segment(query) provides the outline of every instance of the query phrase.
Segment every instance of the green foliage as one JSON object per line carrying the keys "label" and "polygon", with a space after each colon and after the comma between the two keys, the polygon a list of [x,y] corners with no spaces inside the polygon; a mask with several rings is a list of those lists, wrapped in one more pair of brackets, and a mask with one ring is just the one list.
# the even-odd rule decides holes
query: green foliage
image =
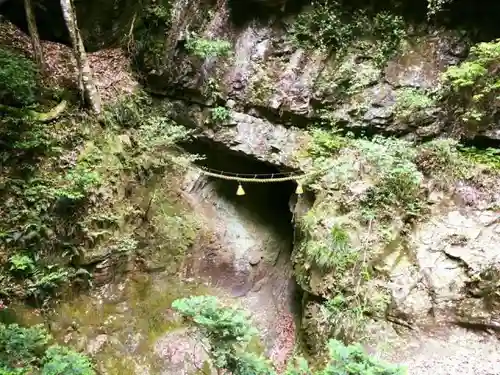
{"label": "green foliage", "polygon": [[[44,375],[96,375],[89,358],[69,348],[57,345],[48,346],[52,338],[46,329],[40,325],[27,328],[14,324],[5,325],[0,323],[0,374],[10,375],[15,374],[25,374],[40,373]],[[41,372],[37,371],[40,367]]]}
{"label": "green foliage", "polygon": [[[10,146],[0,150],[0,161],[3,168],[1,176],[0,195],[3,203],[0,207],[0,241],[4,252],[0,258],[0,290],[3,295],[20,298],[30,298],[39,303],[59,290],[60,286],[79,280],[83,282],[89,281],[89,274],[77,266],[88,254],[104,247],[113,252],[136,251],[139,233],[146,236],[136,225],[141,222],[147,206],[142,201],[150,192],[146,190],[127,196],[123,191],[155,181],[152,174],[174,168],[172,150],[176,142],[185,138],[188,133],[184,127],[174,125],[163,108],[153,107],[151,100],[141,93],[124,100],[119,100],[104,112],[105,131],[96,119],[76,113],[69,113],[57,123],[42,125],[22,119],[1,118],[5,126],[0,127],[0,138]],[[154,201],[171,208],[159,220],[155,210],[148,210],[156,215],[144,224],[150,226],[149,238],[154,233],[173,248],[174,236],[180,248],[193,238],[190,220],[184,220],[183,209],[173,210],[172,198],[164,199],[171,187],[166,186]],[[132,222],[136,223],[133,228],[124,229]],[[162,235],[170,231],[176,236]],[[125,235],[126,229],[133,235]]]}
{"label": "green foliage", "polygon": [[27,295],[35,297],[38,300],[42,300],[49,295],[51,292],[70,279],[70,271],[59,268],[54,265],[50,265],[43,268],[41,267],[35,270],[32,277],[26,280],[27,290]]}
{"label": "green foliage", "polygon": [[41,373],[43,375],[95,375],[95,372],[89,358],[66,347],[55,345],[48,348],[45,354],[44,362]]}
{"label": "green foliage", "polygon": [[359,345],[344,346],[344,344],[337,340],[331,340],[328,344],[329,352],[331,359],[323,374],[340,375],[403,375],[405,372],[403,368],[398,366],[392,366],[367,355],[363,348]]}
{"label": "green foliage", "polygon": [[169,2],[167,1],[152,1],[151,3],[144,7],[143,12],[144,21],[154,26],[167,25],[170,23],[170,16],[171,18]]}
{"label": "green foliage", "polygon": [[63,186],[55,189],[54,188],[53,195],[59,198],[64,198],[75,201],[85,198],[93,188],[95,188],[102,182],[99,173],[94,170],[90,165],[84,165],[87,163],[79,163],[76,167],[68,171],[63,178]]}
{"label": "green foliage", "polygon": [[[352,55],[349,55],[338,65],[337,60],[329,64],[321,75],[316,83],[319,89],[324,91],[330,98],[335,99],[335,104],[341,105],[352,96],[358,93],[363,89],[379,80],[381,72],[379,67],[368,61],[361,63],[356,63]],[[320,114],[322,121],[335,120],[327,110],[322,110]]]}
{"label": "green foliage", "polygon": [[435,102],[427,92],[414,88],[404,88],[397,91],[395,111],[397,119],[417,122],[421,118],[425,116],[424,111],[433,106]]}
{"label": "green foliage", "polygon": [[[153,115],[145,119],[140,127],[136,131],[138,147],[142,154],[138,157],[138,161],[144,165],[154,168],[164,168],[166,164],[172,166],[172,156],[167,152],[172,150],[176,143],[186,139],[190,133],[184,126],[178,125],[168,118],[160,115]],[[189,161],[185,157],[183,161]]]}
{"label": "green foliage", "polygon": [[[395,220],[410,221],[420,217],[424,212],[426,202],[422,187],[423,176],[416,163],[418,152],[414,144],[401,140],[376,136],[370,140],[339,136],[333,132],[317,131],[311,142],[309,152],[318,168],[327,170],[318,182],[311,182],[310,187],[318,192],[316,203],[300,221],[302,232],[301,246],[294,252],[293,259],[298,282],[306,288],[314,288],[314,292],[328,298],[326,303],[308,305],[307,323],[310,332],[317,332],[312,341],[316,341],[331,337],[352,341],[361,335],[368,316],[382,316],[388,304],[386,291],[374,286],[371,280],[376,274],[370,263],[377,253],[378,232],[382,226]],[[312,285],[312,275],[325,275]]]}
{"label": "green foliage", "polygon": [[444,86],[442,94],[447,109],[454,121],[457,117],[461,121],[458,123],[470,129],[487,128],[493,124],[498,111],[498,97],[500,93],[500,80],[497,74],[500,56],[500,40],[489,42],[483,42],[471,47],[469,59],[456,66],[449,67],[443,75]]}
{"label": "green foliage", "polygon": [[[210,355],[215,368],[229,371],[234,375],[277,375],[276,370],[271,366],[270,362],[244,349],[250,338],[257,332],[250,324],[247,314],[236,308],[223,306],[215,297],[203,296],[175,300],[172,306],[199,329],[210,345]],[[373,358],[366,354],[359,345],[345,346],[341,341],[332,340],[328,342],[329,360],[323,368],[312,370],[305,358],[297,357],[289,362],[285,375],[405,375],[403,368],[384,363]]]}
{"label": "green foliage", "polygon": [[0,102],[12,105],[28,105],[34,102],[37,89],[37,73],[35,65],[31,60],[0,46]]}
{"label": "green foliage", "polygon": [[474,163],[486,166],[496,171],[500,171],[500,149],[494,148],[478,149],[474,147],[464,147],[459,149],[460,154],[464,156],[468,160]]}
{"label": "green foliage", "polygon": [[[307,258],[321,268],[338,273],[344,272],[350,269],[356,262],[358,258],[358,254],[350,245],[350,239],[347,231],[341,224],[335,224],[331,229],[331,234],[328,241],[309,241],[305,250]],[[308,223],[308,221],[306,217],[303,222]]]}
{"label": "green foliage", "polygon": [[163,58],[167,41],[165,37],[171,25],[171,2],[168,0],[144,0],[141,5],[138,18],[132,33],[126,42],[128,51],[132,54],[133,60],[138,71],[144,71],[141,69],[154,69],[161,70],[164,66],[165,62]]}
{"label": "green foliage", "polygon": [[142,92],[138,92],[124,98],[120,98],[112,105],[107,106],[103,114],[103,118],[106,126],[111,127],[121,127],[126,129],[131,128],[136,128],[140,126],[145,118],[147,118],[150,113],[150,108],[152,105],[151,99]]}
{"label": "green foliage", "polygon": [[311,131],[312,140],[309,145],[307,150],[310,155],[316,158],[323,157],[329,157],[334,155],[349,144],[349,139],[340,135],[339,131],[334,129],[330,131],[325,130],[316,128]]}
{"label": "green foliage", "polygon": [[378,171],[371,177],[372,186],[360,202],[360,207],[370,216],[390,217],[393,208],[397,208],[411,216],[418,215],[422,207],[420,186],[422,179],[422,175],[415,163],[417,155],[417,150],[413,144],[406,141],[376,136],[371,140],[361,139],[353,139],[341,136],[334,131],[330,132],[322,130],[312,130],[312,139],[308,147],[308,154],[321,163],[329,157],[343,151],[333,162],[330,171],[335,177],[336,185],[329,188],[344,189],[358,178],[357,174],[352,168],[353,163],[357,161],[365,165],[368,170]]}
{"label": "green foliage", "polygon": [[360,202],[366,218],[375,217],[381,219],[385,217],[390,218],[394,209],[408,216],[418,216],[422,208],[421,187],[422,175],[415,164],[416,150],[410,142],[376,136],[371,141],[359,139],[354,144],[364,162],[378,172],[373,176],[374,180],[372,186],[363,197]]}
{"label": "green foliage", "polygon": [[250,324],[248,312],[232,307],[225,307],[214,296],[197,296],[177,300],[172,303],[172,307],[196,326],[207,340],[210,346],[209,354],[215,368],[228,370],[234,375],[272,375],[274,372],[267,361],[254,353],[248,351],[250,340],[257,334],[257,330]]}
{"label": "green foliage", "polygon": [[230,112],[227,108],[219,106],[212,109],[211,110],[211,120],[215,123],[223,123],[227,121],[230,117]]}
{"label": "green foliage", "polygon": [[17,253],[10,257],[9,262],[11,263],[10,270],[13,271],[20,271],[24,273],[32,273],[35,267],[35,264],[32,258],[26,255],[22,255],[18,253]]}
{"label": "green foliage", "polygon": [[323,369],[315,371],[311,370],[307,362],[302,358],[297,358],[289,364],[285,375],[405,375],[406,371],[403,367],[389,364],[374,358],[368,355],[359,344],[346,346],[341,342],[337,340],[331,340],[328,342],[329,358],[328,362]]}
{"label": "green foliage", "polygon": [[372,15],[360,10],[348,10],[344,4],[336,0],[320,0],[312,2],[310,10],[299,14],[290,31],[293,39],[298,45],[307,48],[318,48],[340,52],[344,52],[353,46],[362,48],[364,50],[370,50],[374,59],[381,64],[396,51],[405,35],[404,21],[399,17],[386,12],[377,13]]}
{"label": "green foliage", "polygon": [[306,271],[313,266],[323,274],[328,276],[328,295],[333,296],[324,303],[315,306],[308,319],[313,321],[306,324],[306,328],[312,324],[310,332],[315,332],[319,334],[313,341],[330,337],[340,338],[349,341],[359,338],[367,321],[368,316],[382,316],[388,303],[385,293],[367,287],[366,282],[370,281],[373,273],[369,266],[369,250],[352,243],[349,233],[355,229],[339,223],[334,223],[330,229],[328,236],[318,235],[317,231],[318,221],[322,220],[317,216],[325,207],[313,207],[301,221],[303,231],[306,237],[302,242],[302,246],[294,258],[297,272],[303,267]]}
{"label": "green foliage", "polygon": [[452,2],[454,0],[427,0],[427,7],[428,11],[427,13],[429,17],[431,17],[436,15],[444,9],[445,5],[446,5]]}
{"label": "green foliage", "polygon": [[217,39],[211,40],[197,37],[196,35],[191,35],[187,40],[186,45],[186,49],[193,55],[204,59],[208,58],[229,56],[232,47],[231,43],[225,40]]}
{"label": "green foliage", "polygon": [[41,326],[35,326],[28,328],[21,327],[16,324],[5,325],[0,323],[0,362],[9,367],[14,368],[20,365],[25,366],[36,364],[43,352],[50,339],[48,332]]}
{"label": "green foliage", "polygon": [[348,47],[349,43],[353,40],[356,26],[345,21],[346,15],[338,1],[327,1],[311,2],[311,8],[309,12],[299,14],[291,30],[294,40],[300,45],[306,47],[343,49]]}
{"label": "green foliage", "polygon": [[363,332],[368,316],[373,316],[380,317],[384,312],[388,304],[386,295],[380,294],[374,294],[370,295],[360,288],[354,293],[338,294],[324,303],[321,307],[321,311],[320,318],[325,319],[324,325],[328,331],[326,337],[333,337],[342,338],[347,341],[352,341],[362,336]]}

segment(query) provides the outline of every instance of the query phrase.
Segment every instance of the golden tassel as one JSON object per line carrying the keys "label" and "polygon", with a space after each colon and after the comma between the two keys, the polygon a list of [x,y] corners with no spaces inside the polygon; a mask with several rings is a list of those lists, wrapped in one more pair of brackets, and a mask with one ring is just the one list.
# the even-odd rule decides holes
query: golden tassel
{"label": "golden tassel", "polygon": [[297,185],[295,193],[298,195],[304,194],[303,193],[303,188],[301,182],[297,181]]}
{"label": "golden tassel", "polygon": [[237,196],[241,196],[245,195],[245,192],[241,184],[239,184],[238,187],[236,194]]}

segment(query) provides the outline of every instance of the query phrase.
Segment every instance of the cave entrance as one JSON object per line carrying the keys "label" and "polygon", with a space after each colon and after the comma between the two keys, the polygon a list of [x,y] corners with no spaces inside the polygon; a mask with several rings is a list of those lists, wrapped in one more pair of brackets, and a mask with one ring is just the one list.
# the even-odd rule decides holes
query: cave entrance
{"label": "cave entrance", "polygon": [[[190,194],[196,196],[196,210],[205,210],[203,217],[208,217],[214,234],[210,241],[204,243],[197,256],[199,264],[195,267],[197,275],[209,280],[211,285],[227,291],[234,298],[239,298],[244,306],[252,312],[257,324],[263,331],[268,332],[266,348],[280,335],[279,327],[284,315],[291,320],[300,317],[300,306],[301,292],[295,281],[291,256],[294,235],[293,210],[296,197],[296,182],[242,183],[245,195],[237,196],[238,182],[209,177],[201,177],[191,188]],[[200,166],[229,173],[266,175],[293,171],[281,170],[272,165],[230,150],[226,147],[209,141],[196,140],[183,148],[190,153],[203,155],[206,159],[196,162]]]}
{"label": "cave entrance", "polygon": [[[241,182],[245,195],[237,196],[239,182],[212,177],[207,178],[212,182],[219,195],[231,201],[236,207],[250,211],[256,219],[285,233],[289,237],[293,237],[293,204],[296,198],[295,193],[297,183],[293,181],[279,182]],[[205,159],[196,162],[197,165],[213,170],[248,177],[256,175],[265,175],[270,177],[274,174],[291,173],[291,170],[281,170],[271,164],[251,158],[246,155],[229,150],[223,146],[206,141],[199,140],[183,146],[186,151],[202,155]]]}

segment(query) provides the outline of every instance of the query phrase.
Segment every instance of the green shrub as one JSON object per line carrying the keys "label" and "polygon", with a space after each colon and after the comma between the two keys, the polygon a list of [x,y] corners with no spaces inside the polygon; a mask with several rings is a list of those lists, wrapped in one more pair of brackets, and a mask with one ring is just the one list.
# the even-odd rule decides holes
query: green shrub
{"label": "green shrub", "polygon": [[45,354],[43,367],[41,373],[43,375],[94,375],[96,374],[88,357],[76,352],[71,349],[57,345],[55,345],[48,348]]}
{"label": "green shrub", "polygon": [[45,348],[50,339],[49,333],[41,326],[36,326],[28,328],[21,327],[16,324],[5,325],[0,323],[0,362],[12,368],[17,367],[20,365],[26,366],[37,362],[40,355],[42,355]]}
{"label": "green shrub", "polygon": [[458,149],[458,141],[447,139],[437,139],[424,143],[418,147],[418,155],[416,161],[417,166],[425,175],[434,179],[439,182],[442,187],[449,187],[453,186],[453,182],[457,179],[465,177],[467,173],[468,166],[465,159]]}
{"label": "green shrub", "polygon": [[500,59],[500,39],[490,42],[483,42],[471,47],[469,58],[465,61],[458,65],[449,67],[443,75],[444,86],[442,95],[450,115],[450,121],[455,121],[458,117],[460,125],[466,125],[467,129],[487,128],[493,123],[498,111],[498,97],[500,93],[500,80],[497,73]]}
{"label": "green shrub", "polygon": [[460,154],[464,156],[468,160],[476,164],[483,165],[492,169],[496,171],[500,171],[500,149],[494,148],[478,149],[474,147],[463,147],[459,149]]}
{"label": "green shrub", "polygon": [[306,360],[300,357],[294,359],[290,362],[285,375],[405,375],[406,371],[404,367],[392,365],[376,359],[367,354],[360,345],[352,345],[346,346],[341,342],[337,340],[330,340],[328,343],[329,357],[328,363],[320,370],[315,371],[311,370]]}
{"label": "green shrub", "polygon": [[324,374],[335,375],[403,375],[406,373],[405,369],[399,366],[390,365],[374,358],[368,355],[367,354],[360,345],[351,345],[346,347],[343,343],[337,340],[330,340],[328,345],[330,360],[325,369]]}
{"label": "green shrub", "polygon": [[16,254],[15,254],[9,258],[9,261],[11,265],[9,270],[16,272],[21,272],[27,274],[28,274],[32,273],[35,267],[35,264],[32,258],[26,255]]}
{"label": "green shrub", "polygon": [[35,96],[37,88],[37,72],[35,64],[30,60],[19,54],[13,52],[0,46],[0,102],[10,105],[27,105],[32,104],[35,100]]}
{"label": "green shrub", "polygon": [[66,347],[55,345],[48,347],[47,346],[52,338],[48,332],[41,326],[34,326],[27,328],[21,327],[16,324],[10,324],[8,325],[0,324],[0,374],[5,375],[40,373],[37,368],[41,368],[41,375],[94,375],[95,373],[89,358]]}
{"label": "green shrub", "polygon": [[321,1],[312,1],[310,11],[300,13],[292,26],[291,33],[296,43],[307,48],[342,49],[347,48],[352,40],[357,29],[356,25],[347,21],[348,15],[342,8],[341,4],[335,0],[325,0]]}
{"label": "green shrub", "polygon": [[376,136],[371,141],[359,140],[355,143],[365,161],[377,172],[374,176],[374,184],[362,201],[361,205],[368,216],[390,217],[395,209],[405,216],[418,216],[423,208],[422,204],[421,187],[423,176],[416,166],[415,161],[417,154],[416,148],[410,142]]}
{"label": "green shrub", "polygon": [[308,147],[307,152],[312,156],[316,158],[323,157],[329,157],[334,155],[340,151],[343,148],[349,145],[349,139],[340,135],[339,130],[333,129],[330,131],[319,129],[313,129],[311,132],[312,139]]}
{"label": "green shrub", "polygon": [[322,269],[340,273],[344,272],[351,268],[356,262],[358,258],[358,253],[350,246],[350,239],[347,231],[341,224],[336,224],[331,229],[329,241],[311,241],[307,242],[306,250],[306,254],[309,260],[314,263]]}
{"label": "green shrub", "polygon": [[215,368],[228,370],[234,375],[273,375],[274,373],[268,362],[263,358],[248,350],[250,341],[258,332],[251,324],[248,313],[236,308],[223,306],[215,296],[197,296],[177,300],[172,303],[172,307],[200,329],[202,337],[207,338],[210,346],[209,354]]}
{"label": "green shrub", "polygon": [[63,187],[56,188],[53,192],[56,197],[69,199],[74,201],[83,199],[88,195],[91,189],[97,186],[101,183],[101,176],[91,166],[87,166],[83,164],[78,164],[74,169],[69,170],[63,178]]}
{"label": "green shrub", "polygon": [[230,115],[230,111],[227,108],[219,106],[219,107],[212,108],[210,113],[211,117],[211,120],[215,123],[223,123],[229,119],[231,114]]}
{"label": "green shrub", "polygon": [[106,106],[103,116],[106,126],[112,127],[133,128],[137,128],[142,124],[144,119],[148,117],[151,113],[151,99],[141,92],[117,100],[114,104]]}
{"label": "green shrub", "polygon": [[[248,314],[236,308],[223,306],[215,297],[207,296],[185,298],[174,301],[172,307],[176,310],[192,324],[201,330],[202,336],[208,340],[210,357],[215,368],[229,371],[234,375],[277,375],[276,371],[271,365],[269,361],[246,350],[250,338],[256,334],[256,330],[251,326]],[[406,371],[402,367],[393,366],[377,360],[366,354],[359,345],[345,346],[341,341],[332,340],[328,342],[329,356],[328,362],[323,368],[312,370],[305,358],[297,357],[289,362],[285,375],[404,375]]]}

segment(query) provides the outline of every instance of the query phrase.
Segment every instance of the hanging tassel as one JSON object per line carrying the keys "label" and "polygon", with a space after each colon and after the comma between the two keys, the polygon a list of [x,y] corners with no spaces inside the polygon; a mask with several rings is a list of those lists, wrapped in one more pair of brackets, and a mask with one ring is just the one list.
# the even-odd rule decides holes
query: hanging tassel
{"label": "hanging tassel", "polygon": [[299,195],[303,194],[303,189],[302,185],[300,181],[297,181],[297,185],[295,193],[298,195]]}
{"label": "hanging tassel", "polygon": [[239,184],[238,187],[236,194],[237,196],[241,196],[245,195],[245,192],[241,184]]}

